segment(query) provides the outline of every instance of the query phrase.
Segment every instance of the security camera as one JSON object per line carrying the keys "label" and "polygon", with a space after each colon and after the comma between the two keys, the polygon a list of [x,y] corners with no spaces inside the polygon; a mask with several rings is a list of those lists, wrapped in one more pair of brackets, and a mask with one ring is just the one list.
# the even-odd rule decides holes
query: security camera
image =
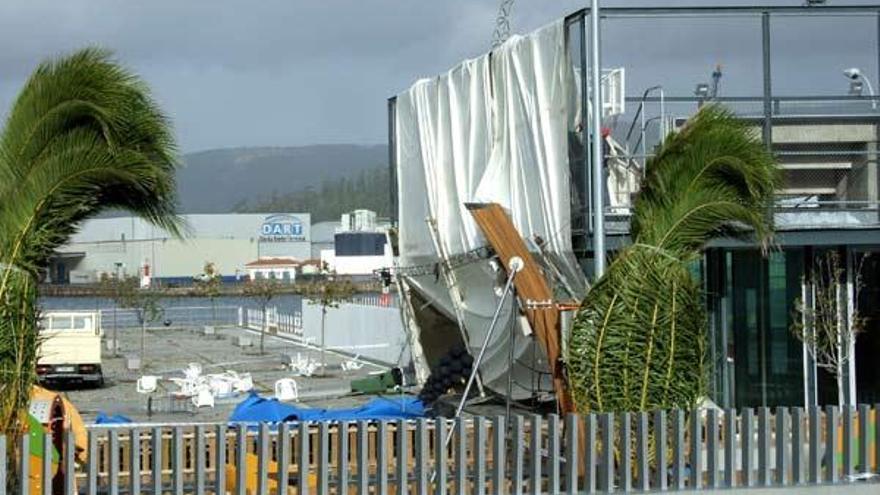
{"label": "security camera", "polygon": [[860,69],[858,68],[850,68],[843,71],[844,75],[850,79],[855,80],[859,79],[862,75]]}

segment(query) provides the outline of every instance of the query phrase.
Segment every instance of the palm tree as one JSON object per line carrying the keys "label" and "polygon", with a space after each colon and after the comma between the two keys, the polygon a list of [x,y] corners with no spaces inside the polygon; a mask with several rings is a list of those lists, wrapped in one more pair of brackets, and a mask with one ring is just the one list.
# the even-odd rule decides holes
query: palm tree
{"label": "palm tree", "polygon": [[52,253],[74,233],[82,221],[110,207],[128,211],[178,236],[182,223],[175,214],[176,196],[174,175],[177,165],[174,142],[169,122],[152,99],[144,82],[112,60],[107,52],[89,48],[42,63],[29,78],[8,113],[4,127],[0,131],[0,432],[16,436],[23,430],[23,420],[35,376],[35,363],[38,350],[36,284]]}
{"label": "palm tree", "polygon": [[692,406],[704,394],[708,371],[705,359],[707,321],[700,284],[692,270],[708,241],[720,236],[752,236],[766,249],[772,234],[771,206],[779,175],[774,158],[765,148],[755,130],[719,106],[713,105],[702,108],[678,133],[668,136],[647,164],[640,191],[634,204],[631,228],[633,244],[621,251],[600,280],[590,288],[576,317],[568,347],[567,362],[575,400],[580,411],[641,411]]}

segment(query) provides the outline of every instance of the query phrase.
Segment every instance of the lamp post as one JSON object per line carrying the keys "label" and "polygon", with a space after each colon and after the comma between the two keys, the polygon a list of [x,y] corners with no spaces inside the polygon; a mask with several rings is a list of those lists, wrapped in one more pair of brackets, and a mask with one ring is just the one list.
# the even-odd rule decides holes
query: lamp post
{"label": "lamp post", "polygon": [[868,89],[869,94],[871,97],[872,109],[876,111],[877,107],[876,95],[870,81],[862,72],[859,68],[850,68],[843,71],[844,76],[848,78],[851,82],[851,89],[854,89],[860,93],[860,87],[857,83],[863,83]]}

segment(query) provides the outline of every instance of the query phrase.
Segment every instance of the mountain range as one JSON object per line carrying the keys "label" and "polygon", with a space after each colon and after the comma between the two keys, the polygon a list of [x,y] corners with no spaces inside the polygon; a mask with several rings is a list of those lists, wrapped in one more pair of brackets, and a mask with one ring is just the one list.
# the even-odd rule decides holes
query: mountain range
{"label": "mountain range", "polygon": [[[258,210],[262,205],[279,207],[278,198],[297,196],[302,192],[313,191],[364,176],[387,175],[388,152],[386,145],[333,144],[292,147],[258,147],[215,149],[186,154],[182,157],[185,166],[179,171],[177,179],[181,213],[220,213]],[[335,209],[331,208],[325,216],[335,214]]]}

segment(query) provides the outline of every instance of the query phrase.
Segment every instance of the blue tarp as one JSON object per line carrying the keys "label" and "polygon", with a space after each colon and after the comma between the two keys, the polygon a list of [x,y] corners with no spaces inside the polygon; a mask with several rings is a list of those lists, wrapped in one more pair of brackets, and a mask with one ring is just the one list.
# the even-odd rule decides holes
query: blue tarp
{"label": "blue tarp", "polygon": [[281,422],[302,420],[303,421],[339,421],[409,419],[422,417],[426,414],[424,406],[418,398],[410,397],[378,397],[359,407],[346,409],[303,408],[280,402],[276,399],[260,397],[257,393],[253,392],[236,407],[229,418],[229,422]]}
{"label": "blue tarp", "polygon": [[95,424],[121,424],[132,423],[131,419],[123,415],[119,414],[108,415],[102,411],[97,414],[95,421]]}

